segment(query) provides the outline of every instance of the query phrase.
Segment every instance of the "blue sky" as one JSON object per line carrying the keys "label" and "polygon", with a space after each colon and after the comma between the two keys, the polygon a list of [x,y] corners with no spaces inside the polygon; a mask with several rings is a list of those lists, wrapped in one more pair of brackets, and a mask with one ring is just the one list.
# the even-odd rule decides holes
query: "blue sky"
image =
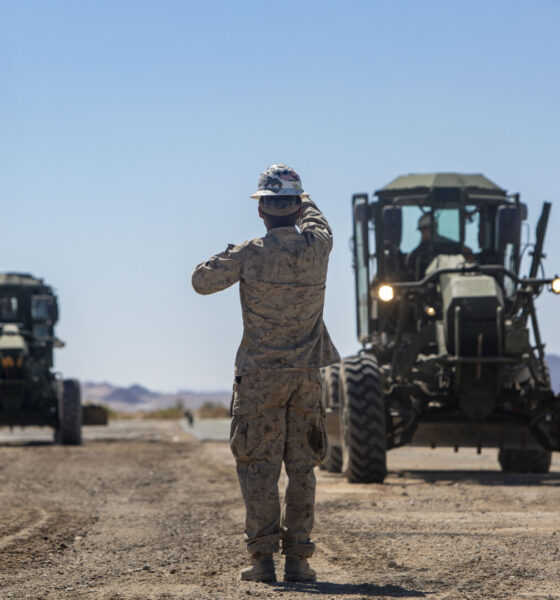
{"label": "blue sky", "polygon": [[[61,316],[58,332],[68,345],[57,354],[56,366],[67,376],[126,384],[139,382],[158,389],[227,389],[231,384],[233,361],[242,330],[237,288],[209,297],[197,296],[189,286],[192,267],[228,244],[263,234],[251,194],[261,171],[273,162],[287,162],[299,172],[305,186],[333,224],[335,243],[330,265],[325,312],[326,323],[342,355],[356,352],[353,280],[348,240],[351,232],[350,199],[353,192],[372,192],[401,173],[442,171],[480,172],[526,201],[533,230],[543,201],[554,202],[546,246],[548,275],[560,271],[559,145],[560,65],[560,3],[553,1],[405,1],[195,2],[184,1],[2,2],[0,25],[0,193],[2,212],[1,270],[31,272],[46,279],[60,294]],[[560,353],[559,299],[548,294],[539,302],[548,351]]]}

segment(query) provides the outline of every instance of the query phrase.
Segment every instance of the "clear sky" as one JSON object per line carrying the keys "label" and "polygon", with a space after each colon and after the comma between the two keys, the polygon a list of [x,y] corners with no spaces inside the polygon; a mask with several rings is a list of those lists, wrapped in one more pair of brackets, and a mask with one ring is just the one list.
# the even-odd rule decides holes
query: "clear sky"
{"label": "clear sky", "polygon": [[[353,279],[349,246],[352,192],[372,192],[402,173],[443,171],[482,172],[502,187],[523,194],[533,231],[543,200],[554,202],[546,246],[548,275],[560,271],[560,72],[560,3],[554,0],[450,2],[446,0],[261,1],[1,1],[0,6],[0,190],[2,225],[0,270],[31,272],[52,284],[60,295],[61,317],[58,332],[68,348],[58,351],[56,365],[66,376],[125,384],[138,382],[163,391],[229,389],[241,325],[237,286],[214,296],[197,296],[189,285],[192,267],[227,245],[263,234],[252,194],[260,172],[274,162],[286,162],[300,173],[304,186],[330,219],[335,236],[327,289],[325,321],[342,355],[356,352]],[[559,298],[547,293],[539,304],[548,351],[560,353]]]}

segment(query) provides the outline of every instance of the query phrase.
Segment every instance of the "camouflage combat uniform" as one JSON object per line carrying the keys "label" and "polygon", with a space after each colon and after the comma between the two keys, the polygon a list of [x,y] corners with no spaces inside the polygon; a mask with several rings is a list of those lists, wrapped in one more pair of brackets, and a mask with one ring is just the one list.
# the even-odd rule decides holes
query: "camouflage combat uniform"
{"label": "camouflage combat uniform", "polygon": [[[208,294],[222,290],[239,281],[244,331],[236,359],[234,392],[232,404],[231,447],[237,463],[237,471],[246,508],[245,538],[250,554],[277,552],[281,538],[284,552],[310,557],[314,548],[310,538],[314,514],[315,480],[313,469],[326,454],[326,439],[321,401],[320,367],[340,360],[323,322],[323,305],[329,253],[332,247],[332,232],[325,218],[310,199],[303,198],[300,231],[290,226],[271,229],[265,236],[235,246],[231,245],[222,253],[197,266],[191,279],[196,292]],[[281,516],[277,482],[283,461],[289,480]]]}

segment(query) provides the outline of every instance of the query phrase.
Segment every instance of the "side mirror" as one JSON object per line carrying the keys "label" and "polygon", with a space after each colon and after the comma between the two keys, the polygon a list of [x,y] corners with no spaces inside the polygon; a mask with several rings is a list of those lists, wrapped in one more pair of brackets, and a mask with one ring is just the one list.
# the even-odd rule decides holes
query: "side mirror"
{"label": "side mirror", "polygon": [[383,239],[393,244],[398,248],[400,246],[402,238],[402,211],[400,207],[394,206],[385,206],[382,210],[383,232]]}
{"label": "side mirror", "polygon": [[502,250],[509,244],[518,244],[520,240],[522,215],[522,210],[519,206],[503,205],[498,208],[496,219],[496,229],[497,249]]}

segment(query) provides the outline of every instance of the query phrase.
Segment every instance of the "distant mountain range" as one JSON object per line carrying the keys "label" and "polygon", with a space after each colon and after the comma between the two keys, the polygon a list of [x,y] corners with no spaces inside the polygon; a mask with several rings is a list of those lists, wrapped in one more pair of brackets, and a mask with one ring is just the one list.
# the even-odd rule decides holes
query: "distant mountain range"
{"label": "distant mountain range", "polygon": [[[120,412],[128,412],[147,411],[176,406],[179,401],[185,409],[195,410],[206,402],[229,406],[231,398],[231,392],[226,391],[206,392],[181,391],[174,393],[164,393],[153,391],[138,384],[127,387],[121,387],[106,383],[83,382],[82,387],[82,397],[84,403],[102,404]],[[546,357],[550,370],[552,386],[556,393],[560,393],[560,356],[551,354]]]}
{"label": "distant mountain range", "polygon": [[120,412],[151,411],[176,406],[179,402],[186,409],[195,410],[206,402],[229,406],[231,398],[231,392],[222,391],[210,392],[181,391],[174,393],[164,393],[153,391],[143,386],[136,384],[126,387],[121,387],[105,382],[100,383],[88,382],[82,382],[82,399],[83,403],[102,404]]}

